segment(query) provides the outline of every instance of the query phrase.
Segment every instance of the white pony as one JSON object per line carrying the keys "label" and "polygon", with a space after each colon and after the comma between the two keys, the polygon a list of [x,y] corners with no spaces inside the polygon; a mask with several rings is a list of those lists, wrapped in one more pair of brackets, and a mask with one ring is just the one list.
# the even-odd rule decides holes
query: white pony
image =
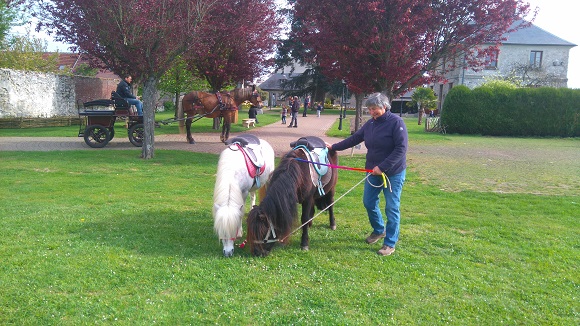
{"label": "white pony", "polygon": [[[252,207],[256,204],[256,190],[266,185],[274,166],[275,153],[270,144],[264,140],[248,134],[241,134],[227,141],[228,148],[221,152],[219,159],[213,198],[214,202],[213,207],[214,229],[222,243],[224,256],[229,257],[233,256],[235,239],[243,235],[242,224],[242,218],[245,212],[245,203],[249,193]],[[259,166],[263,166],[263,172],[254,178],[250,174],[247,164],[251,164],[257,162]],[[249,159],[247,154],[242,150],[243,147],[252,149],[256,156]]]}

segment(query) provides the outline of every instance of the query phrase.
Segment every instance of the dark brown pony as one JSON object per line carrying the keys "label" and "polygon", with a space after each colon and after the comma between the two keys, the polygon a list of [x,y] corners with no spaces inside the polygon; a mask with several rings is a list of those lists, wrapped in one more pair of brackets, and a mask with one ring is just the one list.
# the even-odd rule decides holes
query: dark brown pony
{"label": "dark brown pony", "polygon": [[[295,158],[310,160],[302,150],[294,149],[284,156],[272,174],[271,178],[266,187],[266,195],[260,204],[252,208],[247,219],[247,241],[250,245],[252,254],[256,256],[265,256],[269,254],[276,242],[285,242],[292,231],[293,222],[297,216],[297,206],[300,202],[302,206],[301,224],[306,223],[314,216],[315,206],[322,211],[334,202],[335,187],[337,180],[337,169],[329,169],[328,173],[332,173],[330,181],[323,187],[324,195],[320,194],[318,188],[314,184],[311,177],[310,163],[299,161]],[[301,247],[304,251],[309,249],[309,241],[308,230],[311,222],[302,227]],[[333,206],[329,206],[328,210],[331,230],[336,229]],[[338,158],[336,151],[329,151],[328,156],[330,164],[338,164]]]}
{"label": "dark brown pony", "polygon": [[187,94],[183,97],[182,102],[183,112],[187,115],[186,122],[187,140],[190,144],[194,144],[195,142],[191,134],[191,126],[193,119],[197,120],[203,117],[212,118],[223,118],[223,126],[220,141],[225,142],[229,137],[231,123],[234,119],[235,113],[244,101],[248,100],[255,106],[260,107],[262,101],[259,95],[254,92],[255,88],[247,88],[235,89],[229,92],[220,92],[216,94],[198,91],[194,91]]}

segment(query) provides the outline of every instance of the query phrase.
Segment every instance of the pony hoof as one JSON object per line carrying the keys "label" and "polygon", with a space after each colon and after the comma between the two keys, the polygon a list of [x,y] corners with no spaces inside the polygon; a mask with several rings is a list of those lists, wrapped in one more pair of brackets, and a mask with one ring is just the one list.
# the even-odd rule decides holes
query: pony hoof
{"label": "pony hoof", "polygon": [[304,251],[309,251],[309,246],[303,246],[300,248]]}
{"label": "pony hoof", "polygon": [[196,142],[192,139],[188,141],[190,145],[191,144],[195,144]]}
{"label": "pony hoof", "polygon": [[336,225],[332,225],[330,226],[331,230],[334,230],[332,231],[336,230],[337,226],[336,228]]}

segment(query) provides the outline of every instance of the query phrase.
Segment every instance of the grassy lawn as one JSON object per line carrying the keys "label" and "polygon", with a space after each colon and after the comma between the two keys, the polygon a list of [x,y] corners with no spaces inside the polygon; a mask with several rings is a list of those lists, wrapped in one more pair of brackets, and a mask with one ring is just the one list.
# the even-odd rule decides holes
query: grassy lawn
{"label": "grassy lawn", "polygon": [[[499,325],[580,325],[579,285],[580,237],[580,139],[529,139],[427,134],[409,118],[410,147],[408,177],[403,191],[401,237],[394,256],[380,257],[376,253],[381,244],[369,246],[363,242],[370,230],[361,200],[361,185],[336,204],[337,231],[330,231],[325,213],[314,221],[309,252],[300,251],[299,234],[285,247],[278,246],[267,258],[253,258],[247,250],[237,249],[233,258],[223,258],[221,245],[213,233],[211,213],[217,155],[157,150],[154,160],[140,160],[138,151],[0,152],[0,289],[0,324],[37,325],[74,325],[115,323],[125,325],[239,324],[244,325],[304,324],[333,325],[410,324]],[[340,171],[337,193],[341,196],[364,176],[358,172]],[[363,167],[364,157],[342,155],[340,165]],[[280,119],[276,111],[258,119]]]}

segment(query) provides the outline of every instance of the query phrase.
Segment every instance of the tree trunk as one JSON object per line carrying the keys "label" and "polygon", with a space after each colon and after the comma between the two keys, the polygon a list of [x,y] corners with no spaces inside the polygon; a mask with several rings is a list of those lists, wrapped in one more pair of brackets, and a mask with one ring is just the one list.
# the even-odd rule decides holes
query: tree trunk
{"label": "tree trunk", "polygon": [[155,113],[155,104],[159,98],[157,87],[157,79],[151,75],[145,81],[143,91],[143,111],[144,131],[144,135],[141,158],[146,159],[150,159],[154,157],[154,135]]}
{"label": "tree trunk", "polygon": [[175,110],[174,114],[174,118],[177,119],[179,118],[178,106],[179,104],[180,94],[181,93],[176,91],[174,95],[175,95],[175,99],[174,110]]}
{"label": "tree trunk", "polygon": [[175,102],[177,103],[176,110],[176,119],[178,119],[178,125],[180,134],[184,134],[186,133],[185,124],[185,115],[183,109],[182,102],[183,96],[179,95],[178,100]]}
{"label": "tree trunk", "polygon": [[422,120],[424,113],[424,109],[422,108],[421,107],[418,111],[418,125],[421,125],[422,124]]}
{"label": "tree trunk", "polygon": [[362,93],[356,93],[355,96],[355,109],[356,113],[355,120],[355,126],[354,130],[355,132],[359,130],[361,126],[362,116],[362,103],[364,98],[364,94]]}

